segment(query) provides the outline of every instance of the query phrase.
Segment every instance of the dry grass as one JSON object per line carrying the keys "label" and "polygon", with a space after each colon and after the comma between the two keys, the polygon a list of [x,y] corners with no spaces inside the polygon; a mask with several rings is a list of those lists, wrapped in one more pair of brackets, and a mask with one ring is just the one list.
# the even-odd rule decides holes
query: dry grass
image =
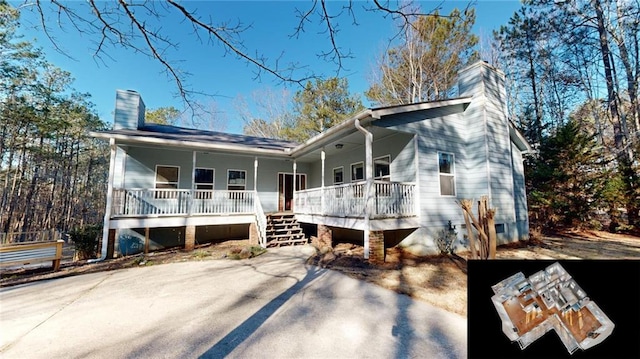
{"label": "dry grass", "polygon": [[466,259],[445,256],[416,257],[398,248],[387,249],[387,255],[383,264],[372,264],[363,259],[363,247],[350,244],[339,244],[331,251],[321,253],[309,259],[309,263],[339,271],[354,278],[367,281],[429,303],[455,313],[466,316],[467,311],[466,296],[467,281],[466,270]]}
{"label": "dry grass", "polygon": [[[459,258],[445,256],[415,257],[397,248],[388,249],[385,263],[376,266],[363,260],[362,247],[349,244],[338,244],[332,252],[321,253],[310,259],[310,263],[340,271],[355,278],[371,282],[381,286],[410,296],[458,314],[467,316],[467,292],[466,253],[461,253]],[[537,232],[530,242],[519,242],[498,247],[497,259],[607,259],[640,258],[640,237],[622,234],[613,234],[601,231],[568,231],[547,236]]]}

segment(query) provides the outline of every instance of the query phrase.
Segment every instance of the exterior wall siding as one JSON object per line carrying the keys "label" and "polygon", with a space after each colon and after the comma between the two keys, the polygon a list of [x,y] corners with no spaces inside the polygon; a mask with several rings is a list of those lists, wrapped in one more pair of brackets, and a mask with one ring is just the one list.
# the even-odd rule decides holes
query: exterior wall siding
{"label": "exterior wall siding", "polygon": [[[486,170],[480,164],[484,163],[483,151],[479,151],[485,146],[480,146],[475,143],[468,145],[468,138],[483,138],[477,132],[482,128],[469,119],[466,112],[461,114],[462,109],[443,108],[421,113],[423,116],[414,116],[409,121],[403,116],[390,116],[377,121],[375,125],[406,132],[417,134],[418,148],[418,160],[420,199],[420,223],[422,227],[445,228],[450,220],[455,226],[464,223],[462,212],[456,201],[461,198],[476,197],[479,190],[486,194]],[[438,152],[445,152],[454,154],[454,165],[456,192],[456,196],[441,196],[440,189],[438,159]],[[423,235],[415,233],[407,238],[410,243],[412,237]]]}
{"label": "exterior wall siding", "polygon": [[473,101],[468,111],[473,108],[474,112],[467,114],[469,118],[476,118],[479,122],[484,124],[485,158],[488,158],[486,174],[489,181],[488,193],[490,197],[490,206],[497,208],[496,217],[496,223],[515,223],[514,192],[513,177],[512,173],[511,142],[509,137],[508,122],[506,116],[506,94],[504,86],[504,75],[485,66],[478,64],[463,71],[459,74],[459,91],[461,96],[474,96]]}
{"label": "exterior wall siding", "polygon": [[512,160],[513,176],[514,198],[515,215],[517,235],[519,240],[527,240],[529,236],[529,221],[524,172],[524,166],[522,156],[520,152],[515,145],[512,145]]}
{"label": "exterior wall siding", "polygon": [[155,165],[180,166],[178,188],[191,189],[192,154],[191,151],[180,151],[172,149],[129,147],[127,150],[127,157],[125,161],[125,165],[124,188],[155,188]]}
{"label": "exterior wall siding", "polygon": [[[416,172],[414,162],[415,152],[413,142],[413,135],[404,133],[398,133],[378,139],[374,135],[373,152],[373,159],[387,155],[391,155],[390,175],[392,181],[407,182],[414,182],[416,177]],[[351,164],[365,161],[365,149],[364,144],[351,150],[340,151],[340,156],[327,156],[325,159],[325,186],[330,186],[334,185],[333,178],[333,169],[339,167],[343,167],[343,175],[344,183],[351,183]],[[309,188],[321,187],[321,172],[322,164],[320,158],[315,162],[308,164],[311,177],[309,180]]]}

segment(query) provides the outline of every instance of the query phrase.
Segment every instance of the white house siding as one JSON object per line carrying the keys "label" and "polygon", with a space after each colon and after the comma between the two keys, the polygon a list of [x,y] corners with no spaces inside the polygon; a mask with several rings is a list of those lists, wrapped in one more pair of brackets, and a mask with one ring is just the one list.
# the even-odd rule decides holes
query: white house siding
{"label": "white house siding", "polygon": [[125,170],[126,157],[127,155],[125,151],[122,147],[118,146],[117,145],[116,150],[113,178],[113,188],[121,188],[124,186]]}
{"label": "white house siding", "polygon": [[460,113],[461,109],[450,107],[414,113],[410,115],[397,115],[386,117],[375,122],[377,126],[389,128],[416,134],[418,145],[419,194],[421,225],[426,227],[446,225],[450,219],[453,224],[462,223],[462,216],[459,208],[455,202],[457,197],[440,195],[438,164],[438,151],[453,153],[455,158],[455,180],[457,193],[467,193],[464,163],[466,157],[465,148],[465,140],[468,130],[464,118]]}
{"label": "white house siding", "polygon": [[[387,155],[391,155],[391,162],[390,171],[391,181],[406,182],[415,182],[416,174],[414,162],[415,151],[413,141],[413,134],[397,132],[386,136],[379,139],[374,136],[373,150],[373,159]],[[344,183],[351,183],[351,164],[365,161],[364,135],[363,137],[363,145],[357,147],[350,150],[340,150],[339,155],[327,156],[325,159],[325,186],[334,186],[333,169],[339,167],[343,167],[343,175]],[[321,187],[321,172],[322,164],[318,155],[318,160],[308,164],[310,173],[309,184],[309,188]],[[298,166],[300,169],[300,162]]]}
{"label": "white house siding", "polygon": [[525,181],[523,160],[520,150],[514,145],[512,145],[513,173],[514,199],[514,203],[516,220],[516,224],[518,239],[523,240],[528,239],[529,233],[528,207],[527,205]]}
{"label": "white house siding", "polygon": [[[465,69],[459,73],[459,90],[460,96],[473,96],[473,100],[466,112],[466,116],[471,119],[476,119],[477,123],[482,125],[482,138],[480,142],[469,138],[469,144],[484,142],[484,157],[489,159],[483,164],[486,169],[484,173],[489,182],[488,188],[483,192],[476,192],[489,194],[491,207],[497,208],[496,217],[496,224],[504,224],[504,232],[498,235],[500,242],[510,241],[518,238],[523,229],[517,230],[515,200],[521,200],[514,197],[521,194],[516,193],[514,186],[512,150],[506,114],[506,94],[504,86],[504,74],[491,68],[487,64],[478,63]],[[478,170],[482,165],[479,161],[475,166]],[[516,149],[517,155],[521,153]],[[475,199],[480,196],[476,194]]]}
{"label": "white house siding", "polygon": [[116,90],[116,105],[114,117],[114,130],[123,129],[138,129],[140,125],[144,122],[145,106],[141,97],[137,92],[129,90]]}
{"label": "white house siding", "polygon": [[[506,107],[506,94],[504,90],[504,77],[494,71],[485,71],[484,75],[485,81],[486,116],[489,160],[491,179],[491,206],[497,208],[496,217],[496,223],[515,223],[514,197],[512,171],[511,144],[505,111]],[[505,227],[505,232],[510,232],[514,229]]]}
{"label": "white house siding", "polygon": [[155,165],[179,166],[179,188],[187,189],[191,189],[192,151],[181,151],[170,148],[166,149],[158,148],[136,147],[131,146],[127,150],[127,157],[125,160],[125,167],[124,188],[134,188],[149,189],[155,187]]}
{"label": "white house siding", "polygon": [[[462,198],[474,188],[478,187],[477,183],[468,180],[468,169],[465,163],[467,156],[466,140],[474,129],[468,125],[463,112],[462,105],[448,107],[408,114],[388,116],[376,121],[376,126],[384,127],[415,134],[418,142],[418,152],[417,157],[419,198],[420,208],[420,227],[409,235],[399,244],[417,254],[437,253],[438,250],[433,239],[442,230],[446,228],[449,221],[457,226],[457,230],[460,234],[460,225],[464,222],[461,211],[456,202],[457,198]],[[438,157],[438,151],[455,154],[455,180],[457,196],[440,196]],[[483,176],[477,177],[484,181]]]}

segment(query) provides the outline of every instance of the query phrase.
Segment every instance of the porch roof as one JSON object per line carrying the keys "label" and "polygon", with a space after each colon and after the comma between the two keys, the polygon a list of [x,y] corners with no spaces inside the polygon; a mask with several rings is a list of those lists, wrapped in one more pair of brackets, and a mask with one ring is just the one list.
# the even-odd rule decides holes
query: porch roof
{"label": "porch roof", "polygon": [[157,124],[146,124],[138,129],[122,129],[97,132],[91,132],[92,136],[106,139],[113,138],[120,142],[129,143],[155,145],[170,145],[196,149],[230,151],[251,154],[257,154],[279,156],[287,156],[289,151],[297,146],[296,142],[228,133],[187,128]]}

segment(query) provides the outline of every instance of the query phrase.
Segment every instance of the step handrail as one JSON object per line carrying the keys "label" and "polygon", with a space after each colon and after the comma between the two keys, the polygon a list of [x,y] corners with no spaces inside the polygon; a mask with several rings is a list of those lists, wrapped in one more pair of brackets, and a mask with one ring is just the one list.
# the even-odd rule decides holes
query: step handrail
{"label": "step handrail", "polygon": [[256,221],[259,237],[259,242],[261,247],[266,248],[267,243],[266,242],[266,234],[267,222],[266,215],[261,204],[257,191],[256,190],[254,204],[255,207]]}

